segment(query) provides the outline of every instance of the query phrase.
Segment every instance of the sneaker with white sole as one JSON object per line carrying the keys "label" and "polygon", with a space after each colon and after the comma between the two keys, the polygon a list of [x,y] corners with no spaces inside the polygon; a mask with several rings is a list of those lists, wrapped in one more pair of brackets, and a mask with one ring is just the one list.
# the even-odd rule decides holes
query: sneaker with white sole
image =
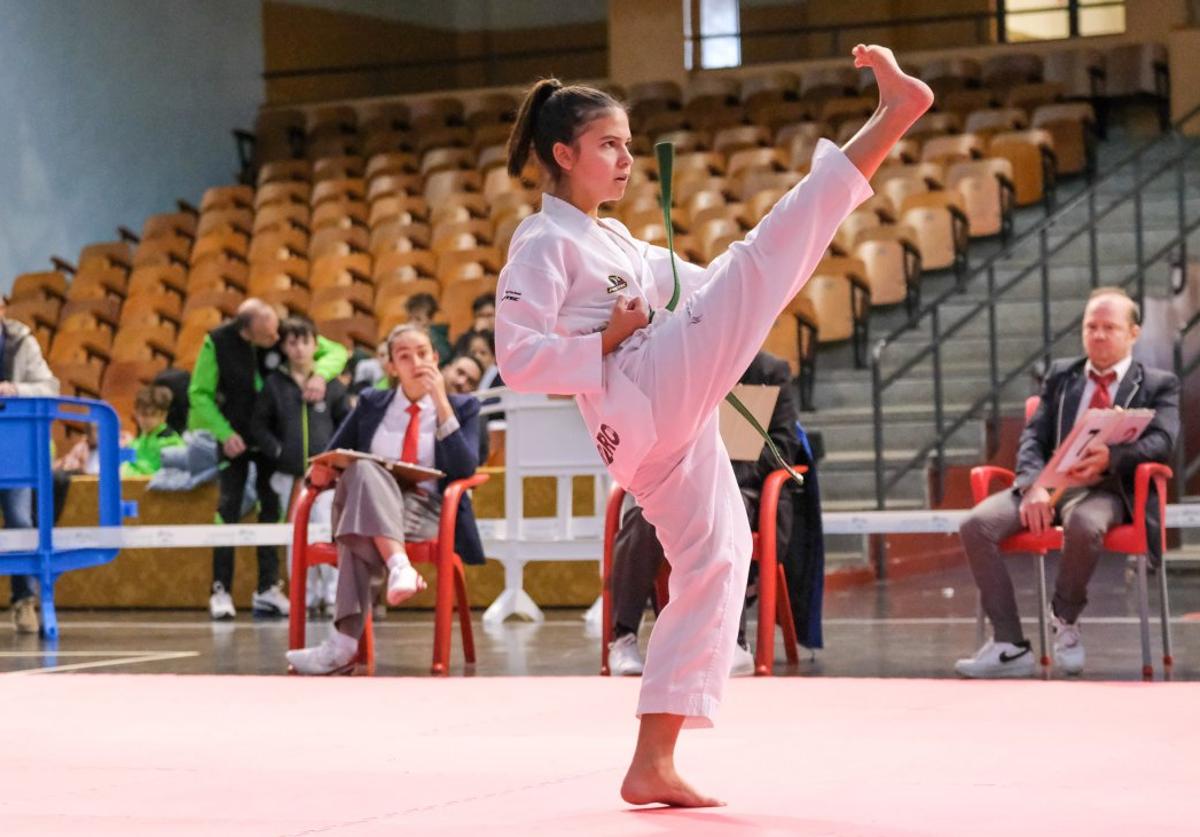
{"label": "sneaker with white sole", "polygon": [[734,677],[752,675],[755,671],[755,659],[748,647],[739,643],[735,645],[730,675]]}
{"label": "sneaker with white sole", "polygon": [[33,596],[26,596],[12,604],[13,622],[17,634],[35,634],[40,632],[40,614],[37,599]]}
{"label": "sneaker with white sole", "polygon": [[290,612],[290,599],[282,592],[283,582],[277,582],[265,591],[255,593],[252,598],[252,608],[255,615],[264,616],[287,617]]}
{"label": "sneaker with white sole", "polygon": [[297,673],[303,675],[318,675],[348,674],[353,670],[358,642],[341,634],[336,633],[316,647],[288,651],[285,656],[291,668]]}
{"label": "sneaker with white sole", "polygon": [[210,616],[214,620],[231,620],[237,615],[231,596],[220,582],[214,582],[209,603]]}
{"label": "sneaker with white sole", "polygon": [[644,662],[638,647],[636,634],[628,633],[609,643],[608,661],[610,673],[615,676],[636,676],[642,674],[644,666]]}
{"label": "sneaker with white sole", "polygon": [[1055,665],[1064,673],[1070,675],[1077,675],[1082,673],[1086,657],[1078,625],[1068,623],[1053,614],[1052,623],[1054,634],[1053,650]]}
{"label": "sneaker with white sole", "polygon": [[427,587],[425,580],[409,563],[402,565],[398,564],[393,566],[389,569],[386,598],[387,604],[394,607],[402,603]]}
{"label": "sneaker with white sole", "polygon": [[988,640],[972,658],[960,659],[955,663],[955,670],[960,676],[970,678],[988,678],[1027,677],[1032,675],[1036,668],[1036,662],[1030,642],[1026,640],[1019,644]]}

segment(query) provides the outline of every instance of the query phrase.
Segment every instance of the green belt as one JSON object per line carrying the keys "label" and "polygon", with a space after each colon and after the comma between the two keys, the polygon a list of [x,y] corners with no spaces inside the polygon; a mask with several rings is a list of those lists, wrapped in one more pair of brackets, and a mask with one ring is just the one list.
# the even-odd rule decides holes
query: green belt
{"label": "green belt", "polygon": [[[679,301],[681,290],[673,246],[673,228],[671,218],[674,145],[668,141],[656,143],[655,148],[659,171],[660,195],[674,284],[672,296],[665,308],[669,311],[674,311]],[[787,462],[767,432],[743,403],[735,394],[729,393],[725,399],[739,414],[743,416],[762,438],[778,463],[798,485],[803,485],[803,477],[793,469],[791,463]]]}

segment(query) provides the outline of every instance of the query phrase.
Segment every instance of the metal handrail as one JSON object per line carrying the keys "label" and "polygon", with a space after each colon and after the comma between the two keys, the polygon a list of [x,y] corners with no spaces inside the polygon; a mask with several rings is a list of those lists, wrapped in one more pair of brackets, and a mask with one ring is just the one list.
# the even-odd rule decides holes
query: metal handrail
{"label": "metal handrail", "polygon": [[[1143,299],[1145,269],[1176,249],[1186,254],[1186,235],[1198,225],[1187,225],[1184,201],[1184,160],[1198,149],[1189,146],[1147,176],[1140,177],[1142,157],[1167,142],[1180,143],[1179,127],[1200,114],[1200,105],[1180,118],[1169,133],[1146,143],[1121,160],[1117,166],[979,266],[971,277],[986,276],[988,297],[970,308],[959,320],[944,330],[941,326],[940,306],[959,293],[966,282],[957,283],[874,346],[871,359],[874,421],[876,507],[885,509],[888,490],[934,453],[940,480],[946,440],[990,402],[993,427],[998,423],[1000,392],[1039,359],[1049,359],[1053,345],[1080,325],[1081,315],[1070,326],[1055,333],[1050,326],[1049,259],[1087,231],[1094,284],[1097,276],[1097,223],[1132,197],[1135,211],[1136,268],[1120,285],[1125,286],[1137,281],[1136,299]],[[931,358],[936,370],[940,365],[941,343],[976,318],[986,307],[988,311],[989,371],[990,389],[946,427],[940,380],[934,382],[935,437],[905,463],[901,463],[889,479],[884,472],[883,395],[888,388],[925,359]],[[1025,279],[1035,270],[1041,270],[1043,319],[1042,345],[1009,373],[1001,377],[998,367],[996,305],[1017,284]],[[1145,255],[1141,218],[1143,188],[1174,166],[1178,171],[1179,234],[1149,259]],[[881,369],[886,349],[924,318],[930,318],[931,341],[885,378]],[[1037,236],[1040,257],[997,288],[995,275],[998,264]],[[1099,188],[1132,167],[1135,173],[1135,185],[1118,196],[1105,210],[1096,212],[1096,195]],[[1089,219],[1052,248],[1048,244],[1049,231],[1086,201]]]}
{"label": "metal handrail", "polygon": [[[1200,353],[1185,364],[1184,357],[1184,344],[1188,335],[1200,325],[1200,312],[1196,312],[1176,335],[1173,347],[1173,363],[1175,373],[1182,386],[1188,375],[1200,367]],[[1200,454],[1189,461],[1186,449],[1186,437],[1182,436],[1176,441],[1174,477],[1177,499],[1186,496],[1186,486],[1191,477],[1200,470]],[[1186,260],[1181,260],[1184,281],[1186,284],[1188,267]]]}

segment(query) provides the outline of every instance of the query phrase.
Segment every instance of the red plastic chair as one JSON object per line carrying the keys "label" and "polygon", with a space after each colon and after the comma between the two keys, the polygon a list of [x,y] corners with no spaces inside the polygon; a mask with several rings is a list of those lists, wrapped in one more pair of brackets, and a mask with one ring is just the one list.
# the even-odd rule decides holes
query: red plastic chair
{"label": "red plastic chair", "polygon": [[[778,562],[776,538],[777,508],[782,486],[789,478],[787,471],[780,469],[769,475],[763,487],[759,513],[759,531],[754,533],[752,560],[759,562],[759,616],[755,660],[755,675],[772,675],[774,662],[775,624],[782,628],[787,659],[792,665],[798,662],[798,641],[788,595],[784,567]],[[612,628],[612,566],[615,538],[620,525],[621,509],[626,491],[615,484],[610,493],[606,510],[602,567],[602,602],[601,675],[610,675],[608,661],[608,641]],[[656,579],[655,596],[660,611],[668,601],[669,564],[664,563]],[[804,474],[808,467],[797,465],[794,470]]]}
{"label": "red plastic chair", "polygon": [[[1163,641],[1163,663],[1165,668],[1173,667],[1173,660],[1169,616],[1169,602],[1165,562],[1167,485],[1172,476],[1171,468],[1161,463],[1141,463],[1135,471],[1134,518],[1132,523],[1115,526],[1106,533],[1103,546],[1106,551],[1135,556],[1137,565],[1140,627],[1144,677],[1153,677],[1150,648],[1147,567],[1149,552],[1146,511],[1151,483],[1156,487],[1160,523],[1160,554],[1165,558],[1158,570],[1160,589],[1160,616]],[[1035,553],[1038,557],[1039,573],[1039,623],[1042,647],[1042,665],[1050,664],[1046,652],[1046,611],[1048,607],[1043,559],[1046,551],[1062,549],[1062,527],[1055,527],[1038,536],[1023,530],[1001,543],[1003,552]],[[971,469],[970,478],[973,498],[976,504],[987,498],[992,483],[998,481],[1005,487],[1011,486],[1015,479],[1014,471],[994,466],[982,466]],[[1036,410],[1040,400],[1036,395],[1026,400],[1026,421]]]}
{"label": "red plastic chair", "polygon": [[[464,657],[467,663],[474,663],[476,658],[464,568],[460,556],[454,552],[454,536],[460,499],[464,492],[483,484],[490,478],[488,474],[477,474],[469,478],[450,483],[444,495],[437,540],[405,544],[411,563],[430,563],[436,565],[437,592],[433,654],[431,674],[448,675],[451,640],[452,614],[457,603]],[[290,589],[289,650],[305,648],[307,568],[319,564],[337,565],[337,552],[334,543],[308,543],[307,533],[311,507],[319,492],[306,485],[300,494],[293,516],[293,547]],[[374,674],[375,653],[372,615],[369,611],[365,614],[363,632],[356,661],[365,666],[368,674]]]}

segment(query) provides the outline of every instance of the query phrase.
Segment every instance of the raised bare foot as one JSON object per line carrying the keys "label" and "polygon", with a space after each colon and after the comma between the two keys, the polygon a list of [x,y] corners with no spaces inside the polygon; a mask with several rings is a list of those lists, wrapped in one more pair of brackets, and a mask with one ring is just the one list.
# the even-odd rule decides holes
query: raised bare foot
{"label": "raised bare foot", "polygon": [[910,122],[914,121],[932,105],[934,98],[932,90],[921,80],[903,72],[899,66],[892,51],[888,48],[875,45],[867,46],[859,43],[853,50],[855,68],[869,67],[873,70],[878,86],[881,106]]}
{"label": "raised bare foot", "polygon": [[703,807],[722,807],[727,803],[702,794],[695,790],[678,775],[673,766],[659,767],[638,765],[636,762],[630,766],[621,788],[621,796],[624,801],[633,805],[661,804],[672,807],[694,808]]}

